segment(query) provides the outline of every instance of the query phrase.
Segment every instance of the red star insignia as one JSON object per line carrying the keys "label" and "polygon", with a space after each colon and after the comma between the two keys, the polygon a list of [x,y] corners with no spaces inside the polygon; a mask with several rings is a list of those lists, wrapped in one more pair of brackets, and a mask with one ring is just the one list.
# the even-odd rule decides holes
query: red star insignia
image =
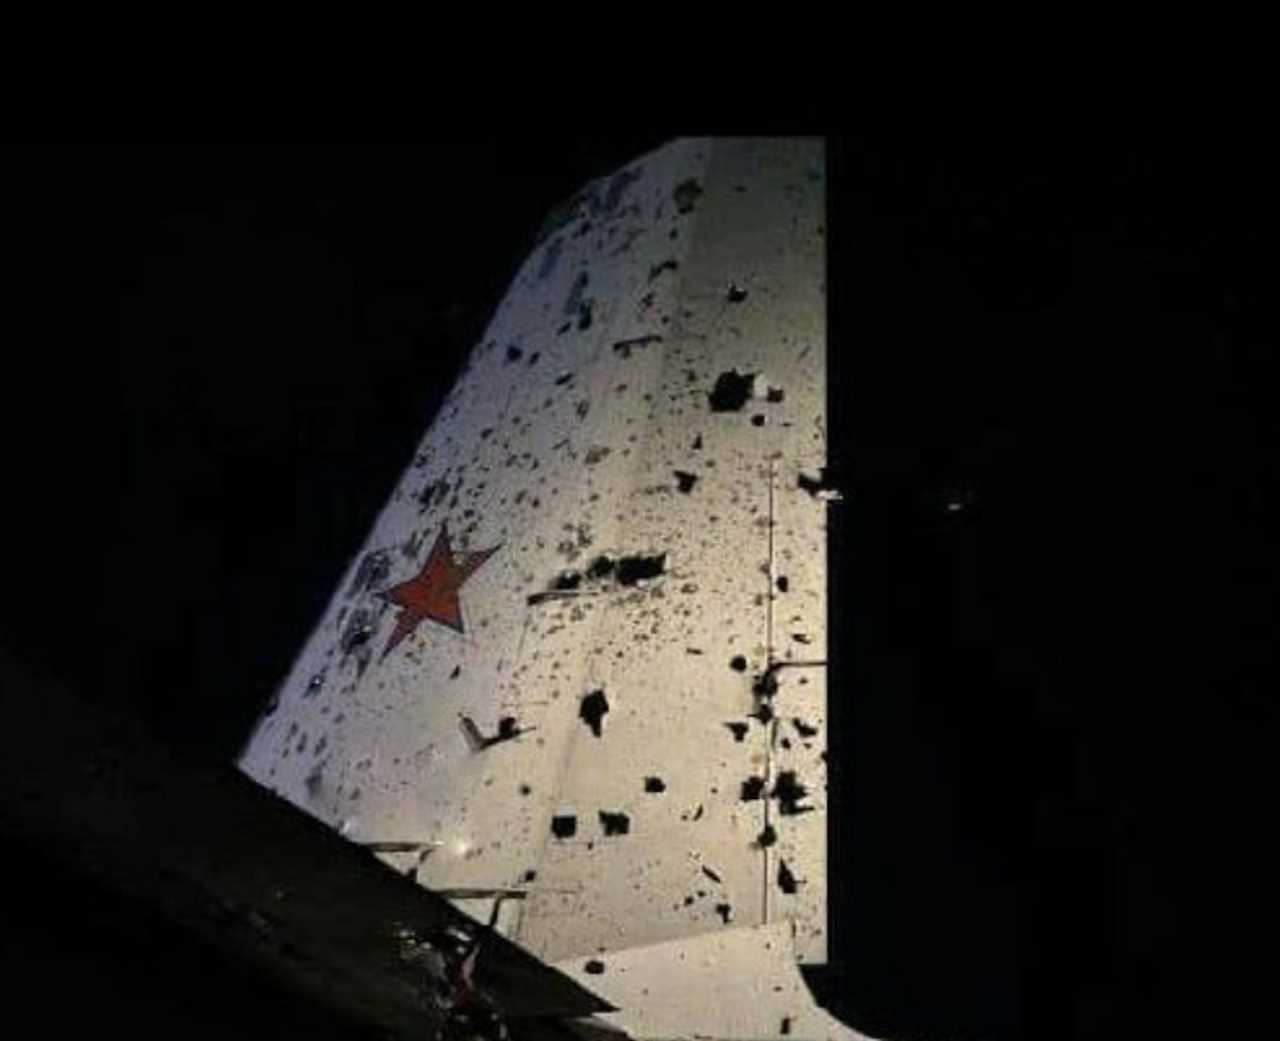
{"label": "red star insignia", "polygon": [[442,524],[441,529],[420,571],[415,577],[382,591],[377,595],[400,608],[395,627],[383,652],[384,657],[402,640],[414,631],[423,620],[431,620],[459,632],[464,632],[459,595],[460,587],[501,545],[483,551],[455,556],[451,546],[446,525]]}

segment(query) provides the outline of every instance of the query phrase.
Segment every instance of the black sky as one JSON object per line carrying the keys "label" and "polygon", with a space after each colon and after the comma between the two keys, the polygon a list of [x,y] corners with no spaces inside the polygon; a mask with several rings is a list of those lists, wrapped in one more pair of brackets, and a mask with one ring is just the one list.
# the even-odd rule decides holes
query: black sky
{"label": "black sky", "polygon": [[[832,862],[837,968],[815,984],[849,1020],[878,1036],[1085,1038],[1249,1023],[1266,965],[1244,954],[1272,913],[1266,850],[1275,736],[1275,354],[1275,164],[1239,136],[1102,132],[1029,137],[965,132],[837,139],[831,148],[831,405],[833,474],[846,499],[832,510]],[[8,573],[4,634],[20,656],[202,755],[230,758],[328,599],[552,204],[663,139],[638,135],[627,139],[500,139],[409,145],[30,146],[20,151],[9,235],[21,268],[6,372]]]}

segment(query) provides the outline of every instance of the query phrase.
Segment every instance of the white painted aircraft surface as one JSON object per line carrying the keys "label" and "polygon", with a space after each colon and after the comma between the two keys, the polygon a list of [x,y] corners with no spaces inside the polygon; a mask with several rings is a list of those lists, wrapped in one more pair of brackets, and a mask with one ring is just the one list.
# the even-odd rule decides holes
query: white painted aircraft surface
{"label": "white painted aircraft surface", "polygon": [[597,1024],[641,1038],[861,1038],[816,1005],[797,968],[827,961],[826,762],[826,497],[816,478],[826,462],[824,152],[820,139],[679,139],[587,187],[552,216],[284,684],[241,753],[241,770],[615,1005]]}

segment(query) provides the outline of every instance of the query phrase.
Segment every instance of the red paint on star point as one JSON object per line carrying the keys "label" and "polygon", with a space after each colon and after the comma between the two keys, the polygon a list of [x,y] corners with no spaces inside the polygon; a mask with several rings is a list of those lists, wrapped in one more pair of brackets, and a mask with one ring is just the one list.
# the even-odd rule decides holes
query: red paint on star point
{"label": "red paint on star point", "polygon": [[442,524],[441,529],[419,573],[412,578],[382,591],[379,596],[400,608],[394,629],[383,652],[383,657],[425,620],[431,620],[462,634],[464,630],[459,592],[461,586],[500,546],[477,552],[464,554],[458,560],[452,550],[446,525]]}

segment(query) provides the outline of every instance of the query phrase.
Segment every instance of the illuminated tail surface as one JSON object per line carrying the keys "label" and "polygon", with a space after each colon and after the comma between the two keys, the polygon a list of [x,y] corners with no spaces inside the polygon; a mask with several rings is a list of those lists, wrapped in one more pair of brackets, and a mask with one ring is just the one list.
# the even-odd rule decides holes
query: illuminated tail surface
{"label": "illuminated tail surface", "polygon": [[851,1036],[812,1004],[795,964],[826,962],[826,506],[817,477],[826,462],[824,156],[820,140],[679,140],[588,186],[551,217],[342,585],[241,757],[244,771],[358,842],[414,845],[377,854],[486,922],[500,894],[499,929],[618,1005],[617,1024],[638,1036]]}

